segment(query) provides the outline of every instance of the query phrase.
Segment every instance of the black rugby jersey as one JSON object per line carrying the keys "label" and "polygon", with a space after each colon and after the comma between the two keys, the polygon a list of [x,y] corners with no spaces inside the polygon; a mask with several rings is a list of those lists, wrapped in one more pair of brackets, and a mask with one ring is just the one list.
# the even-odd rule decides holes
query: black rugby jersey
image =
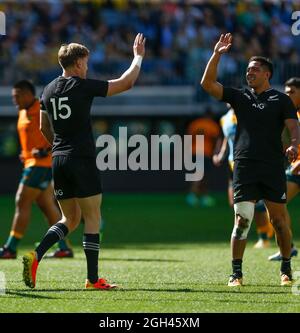
{"label": "black rugby jersey", "polygon": [[99,96],[106,97],[108,89],[108,82],[106,81],[87,79],[82,79],[76,76],[68,78],[59,76],[45,87],[40,100],[41,104],[41,109],[47,112],[54,130],[54,139],[52,151],[54,156],[61,155],[69,155],[79,157],[95,157],[95,144],[92,132],[90,113],[92,103],[94,96]]}
{"label": "black rugby jersey", "polygon": [[297,119],[296,110],[290,98],[285,94],[277,90],[270,88],[258,95],[255,94],[254,91],[247,88],[239,89],[224,87],[222,101],[229,103],[233,108],[237,117],[237,128],[234,146],[234,160],[243,159],[249,159],[274,163],[282,163],[284,158],[281,136],[284,126],[285,119]]}

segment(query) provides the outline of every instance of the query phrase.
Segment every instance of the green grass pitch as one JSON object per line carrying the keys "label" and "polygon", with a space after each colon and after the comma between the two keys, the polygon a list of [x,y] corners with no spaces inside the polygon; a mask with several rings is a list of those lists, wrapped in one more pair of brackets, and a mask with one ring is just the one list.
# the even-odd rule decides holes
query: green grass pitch
{"label": "green grass pitch", "polygon": [[[293,293],[290,287],[280,287],[279,282],[279,263],[268,262],[266,257],[277,250],[274,241],[271,248],[264,250],[253,250],[253,244],[256,239],[255,228],[253,224],[244,260],[245,287],[238,289],[231,289],[226,286],[231,266],[229,239],[232,228],[232,213],[227,204],[226,195],[216,194],[217,204],[214,208],[191,208],[186,206],[183,194],[108,194],[104,196],[103,211],[105,222],[104,238],[100,254],[99,266],[101,274],[110,281],[116,282],[122,288],[114,291],[87,291],[83,289],[86,272],[85,256],[81,247],[82,225],[70,238],[75,248],[75,259],[43,260],[38,271],[36,289],[30,290],[23,285],[21,257],[24,252],[33,247],[34,242],[40,240],[47,228],[42,216],[35,206],[33,210],[32,221],[19,249],[19,255],[17,260],[0,261],[0,270],[6,274],[6,293],[0,296],[0,312],[24,313],[45,312],[96,312],[100,313],[125,312],[193,313],[218,312],[300,312],[300,288]],[[14,210],[14,197],[1,197],[0,202],[1,219],[0,228],[0,243],[4,242],[8,233]],[[289,205],[293,223],[293,229],[297,244],[299,243],[300,227],[299,197]],[[297,257],[293,261],[293,271],[300,271],[300,261]]]}

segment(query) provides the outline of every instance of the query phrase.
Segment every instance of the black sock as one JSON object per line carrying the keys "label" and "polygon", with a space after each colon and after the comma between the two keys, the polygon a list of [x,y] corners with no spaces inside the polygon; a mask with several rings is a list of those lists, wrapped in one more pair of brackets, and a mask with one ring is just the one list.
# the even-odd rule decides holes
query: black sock
{"label": "black sock", "polygon": [[86,257],[87,263],[87,276],[88,280],[92,283],[94,283],[98,281],[98,268],[99,246],[99,234],[84,234],[83,237],[83,246]]}
{"label": "black sock", "polygon": [[236,276],[242,277],[243,273],[242,275],[242,259],[233,259],[232,262],[232,266],[233,274],[238,275]]}
{"label": "black sock", "polygon": [[281,273],[283,274],[287,274],[287,275],[291,274],[291,260],[290,258],[286,258],[282,257],[281,266]]}
{"label": "black sock", "polygon": [[48,250],[50,248],[57,242],[62,239],[65,238],[68,233],[68,229],[65,224],[59,222],[54,225],[50,227],[46,234],[41,242],[35,250],[37,253],[37,258],[39,262]]}

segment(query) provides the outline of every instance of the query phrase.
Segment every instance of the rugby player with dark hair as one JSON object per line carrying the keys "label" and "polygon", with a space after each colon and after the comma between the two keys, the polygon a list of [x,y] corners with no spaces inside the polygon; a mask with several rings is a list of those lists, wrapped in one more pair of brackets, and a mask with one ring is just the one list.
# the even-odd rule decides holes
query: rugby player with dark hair
{"label": "rugby player with dark hair", "polygon": [[[257,56],[250,58],[246,72],[247,88],[240,89],[225,87],[217,81],[217,69],[222,54],[228,52],[232,44],[232,35],[228,33],[222,35],[216,44],[212,55],[207,65],[201,81],[202,88],[217,99],[230,104],[235,111],[237,119],[237,128],[234,145],[234,163],[233,178],[234,200],[235,221],[231,239],[232,259],[232,274],[229,279],[228,286],[234,287],[243,285],[242,262],[248,234],[254,214],[255,203],[259,200],[264,200],[272,224],[274,228],[282,257],[281,264],[281,285],[291,285],[292,281],[291,258],[291,232],[287,220],[286,197],[286,182],[284,160],[285,153],[291,163],[297,159],[300,138],[299,133],[299,125],[295,108],[290,98],[285,94],[271,87],[270,82],[273,72],[273,66],[271,61],[265,57]],[[291,140],[290,144],[284,152],[281,137],[285,125],[289,131]]]}

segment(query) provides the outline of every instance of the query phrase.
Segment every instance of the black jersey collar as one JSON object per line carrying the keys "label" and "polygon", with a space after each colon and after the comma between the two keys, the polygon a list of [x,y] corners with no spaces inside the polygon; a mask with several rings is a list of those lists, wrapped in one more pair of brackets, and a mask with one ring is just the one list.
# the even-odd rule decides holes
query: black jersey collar
{"label": "black jersey collar", "polygon": [[257,98],[264,95],[264,94],[273,90],[274,90],[273,88],[269,88],[259,94],[258,93],[257,95],[252,87],[249,91],[250,91],[253,96],[253,97]]}

